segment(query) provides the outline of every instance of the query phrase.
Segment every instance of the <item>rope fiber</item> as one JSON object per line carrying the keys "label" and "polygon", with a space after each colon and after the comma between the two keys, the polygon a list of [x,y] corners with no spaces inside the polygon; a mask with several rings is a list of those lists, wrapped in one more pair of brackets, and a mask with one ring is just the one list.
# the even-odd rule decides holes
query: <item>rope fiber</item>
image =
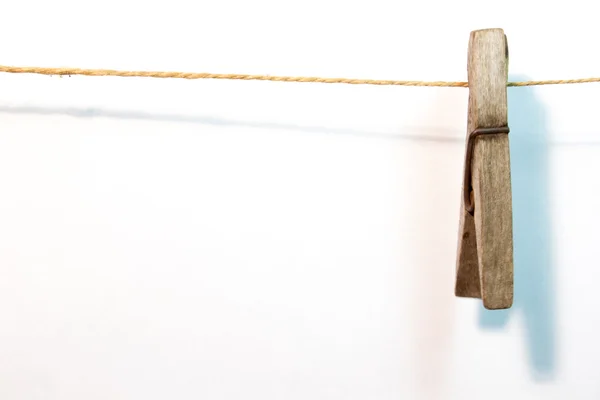
{"label": "rope fiber", "polygon": [[[468,87],[468,82],[438,81],[412,81],[390,80],[358,79],[291,76],[281,76],[238,74],[206,73],[157,71],[136,71],[101,69],[62,68],[28,67],[4,66],[0,65],[0,72],[11,73],[21,73],[66,76],[76,75],[95,76],[140,77],[163,78],[195,79],[255,80],[283,82],[322,83],[329,83],[367,85],[402,86],[445,87]],[[542,85],[587,83],[600,82],[600,77],[577,79],[508,82],[507,87],[537,86]]]}

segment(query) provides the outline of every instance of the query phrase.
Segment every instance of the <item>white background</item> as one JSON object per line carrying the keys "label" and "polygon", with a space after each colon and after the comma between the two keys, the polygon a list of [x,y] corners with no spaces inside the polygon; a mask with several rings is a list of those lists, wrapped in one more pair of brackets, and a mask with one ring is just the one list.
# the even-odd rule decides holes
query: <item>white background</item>
{"label": "white background", "polygon": [[[0,76],[0,398],[4,400],[57,399],[381,400],[398,399],[600,399],[599,239],[600,163],[599,84],[509,88],[515,243],[515,305],[507,312],[485,312],[478,301],[454,298],[453,290],[468,92],[465,88],[416,88],[230,81],[199,81],[98,77],[60,77],[4,74]],[[599,27],[593,1],[550,2],[261,0],[247,1],[21,1],[2,4],[0,65],[192,71],[414,80],[466,80],[467,47],[470,30],[501,27],[509,38],[511,80],[580,78],[600,75]]]}

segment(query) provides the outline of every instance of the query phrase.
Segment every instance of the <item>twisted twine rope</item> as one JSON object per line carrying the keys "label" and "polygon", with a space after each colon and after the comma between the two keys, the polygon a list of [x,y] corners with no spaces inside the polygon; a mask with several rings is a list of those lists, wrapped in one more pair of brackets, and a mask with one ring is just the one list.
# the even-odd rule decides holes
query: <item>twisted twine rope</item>
{"label": "twisted twine rope", "polygon": [[[22,73],[63,76],[68,75],[138,77],[165,78],[192,79],[215,79],[238,80],[253,80],[285,82],[355,84],[362,85],[407,86],[440,87],[468,87],[468,82],[436,81],[411,81],[389,80],[334,78],[291,76],[281,76],[237,74],[201,73],[158,71],[136,71],[101,69],[59,68],[0,66],[0,72],[13,73]],[[600,77],[578,79],[508,82],[506,86],[513,87],[532,86],[558,84],[567,84],[600,82]]]}

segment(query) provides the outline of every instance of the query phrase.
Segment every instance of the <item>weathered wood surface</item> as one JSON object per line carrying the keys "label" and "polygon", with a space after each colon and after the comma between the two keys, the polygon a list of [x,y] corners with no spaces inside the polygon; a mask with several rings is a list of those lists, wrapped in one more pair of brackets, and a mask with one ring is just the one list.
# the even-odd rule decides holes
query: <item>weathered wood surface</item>
{"label": "weathered wood surface", "polygon": [[[460,221],[455,292],[456,296],[481,298],[486,309],[502,309],[511,308],[513,301],[513,263],[512,196],[510,172],[509,138],[507,134],[486,134],[475,138],[471,168],[473,190],[471,194],[475,207],[473,216],[466,211],[464,200],[461,199]],[[469,133],[478,128],[494,128],[507,126],[507,95],[506,91],[508,64],[508,47],[505,34],[502,29],[475,30],[470,34],[468,65],[469,99],[467,141]]]}

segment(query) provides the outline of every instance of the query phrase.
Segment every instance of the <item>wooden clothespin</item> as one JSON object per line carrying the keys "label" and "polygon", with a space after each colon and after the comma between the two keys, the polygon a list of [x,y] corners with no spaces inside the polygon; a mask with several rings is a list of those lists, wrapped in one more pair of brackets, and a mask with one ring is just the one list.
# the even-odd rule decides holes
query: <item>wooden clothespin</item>
{"label": "wooden clothespin", "polygon": [[486,309],[509,309],[513,302],[513,240],[512,199],[507,109],[508,48],[506,36],[501,28],[471,31],[468,55],[468,81],[469,87],[468,124],[463,189],[461,204],[455,294],[459,297],[481,298]]}

